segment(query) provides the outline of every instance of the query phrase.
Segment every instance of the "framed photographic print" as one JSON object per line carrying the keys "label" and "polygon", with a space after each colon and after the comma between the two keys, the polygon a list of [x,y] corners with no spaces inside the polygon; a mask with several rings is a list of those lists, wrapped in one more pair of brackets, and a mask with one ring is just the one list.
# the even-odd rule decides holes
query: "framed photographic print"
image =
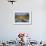
{"label": "framed photographic print", "polygon": [[32,12],[24,11],[20,11],[18,12],[19,11],[15,12],[14,20],[14,24],[32,24]]}

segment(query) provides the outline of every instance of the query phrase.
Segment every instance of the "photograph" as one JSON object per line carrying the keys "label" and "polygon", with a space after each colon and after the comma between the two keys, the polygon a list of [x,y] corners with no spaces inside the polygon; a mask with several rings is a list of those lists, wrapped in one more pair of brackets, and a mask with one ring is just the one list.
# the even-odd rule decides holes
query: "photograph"
{"label": "photograph", "polygon": [[28,22],[29,22],[29,13],[16,13],[15,16],[15,20],[16,24],[18,22],[25,22],[23,23]]}
{"label": "photograph", "polygon": [[32,24],[32,17],[31,12],[15,12],[14,21],[15,24]]}

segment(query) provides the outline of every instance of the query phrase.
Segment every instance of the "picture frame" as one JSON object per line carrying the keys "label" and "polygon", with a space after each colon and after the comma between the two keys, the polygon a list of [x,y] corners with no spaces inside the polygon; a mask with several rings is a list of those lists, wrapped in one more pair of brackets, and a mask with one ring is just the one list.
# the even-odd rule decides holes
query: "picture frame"
{"label": "picture frame", "polygon": [[30,25],[28,24],[32,25],[32,11],[16,11],[14,17],[14,24],[19,25],[24,25],[22,24],[26,25]]}

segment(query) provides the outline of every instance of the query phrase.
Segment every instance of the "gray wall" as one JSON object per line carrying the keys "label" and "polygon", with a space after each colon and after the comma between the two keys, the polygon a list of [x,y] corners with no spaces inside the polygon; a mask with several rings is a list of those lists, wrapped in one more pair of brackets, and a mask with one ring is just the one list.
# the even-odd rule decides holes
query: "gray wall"
{"label": "gray wall", "polygon": [[[38,41],[42,40],[46,40],[46,12],[45,14],[46,10],[45,8],[46,8],[45,4],[46,6],[45,2],[46,4],[45,0],[17,0],[15,4],[14,2],[14,5],[13,5],[6,0],[0,0],[0,40],[12,40],[10,39],[15,40],[15,38],[16,38],[18,33],[21,32],[26,32],[31,34],[31,38]],[[16,11],[29,11],[32,10],[32,25],[14,25],[13,20],[15,18],[13,18]]]}

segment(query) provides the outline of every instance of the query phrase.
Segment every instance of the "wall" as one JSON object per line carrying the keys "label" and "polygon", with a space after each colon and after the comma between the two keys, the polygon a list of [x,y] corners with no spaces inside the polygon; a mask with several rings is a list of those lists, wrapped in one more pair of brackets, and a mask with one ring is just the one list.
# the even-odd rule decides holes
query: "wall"
{"label": "wall", "polygon": [[[46,35],[45,31],[46,33],[45,29],[46,30],[46,28],[45,28],[46,26],[45,24],[46,22],[45,20],[46,18],[45,14],[46,16],[45,11],[46,11],[45,8],[45,3],[44,2],[46,1],[40,0],[17,0],[16,3],[15,2],[13,6],[10,2],[8,4],[7,0],[0,0],[0,40],[9,40],[13,39],[14,40],[17,36],[18,32],[26,32],[31,34],[31,38],[34,40],[41,41],[39,40],[44,40],[42,41],[46,40],[45,35]],[[13,17],[15,13],[15,12],[20,10],[21,11],[30,11],[32,8],[32,25],[14,25],[13,22]]]}

